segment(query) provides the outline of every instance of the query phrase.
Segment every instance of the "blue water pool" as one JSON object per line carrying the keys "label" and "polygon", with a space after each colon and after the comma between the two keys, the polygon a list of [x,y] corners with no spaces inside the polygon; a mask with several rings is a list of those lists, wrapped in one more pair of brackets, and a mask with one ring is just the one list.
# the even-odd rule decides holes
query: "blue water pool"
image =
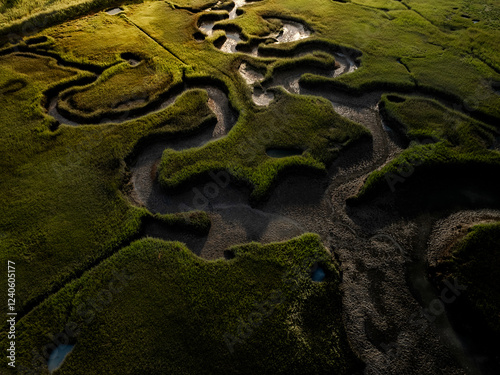
{"label": "blue water pool", "polygon": [[318,282],[319,282],[323,281],[326,275],[324,270],[320,267],[318,267],[312,274],[312,280]]}
{"label": "blue water pool", "polygon": [[73,350],[74,345],[59,345],[51,354],[48,361],[48,369],[51,373],[52,372],[59,368],[62,364],[67,355]]}

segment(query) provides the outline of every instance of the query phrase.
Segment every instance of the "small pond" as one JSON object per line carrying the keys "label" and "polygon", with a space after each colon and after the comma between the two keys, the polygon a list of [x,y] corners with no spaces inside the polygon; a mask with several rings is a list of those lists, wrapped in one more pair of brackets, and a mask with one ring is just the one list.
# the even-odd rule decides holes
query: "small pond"
{"label": "small pond", "polygon": [[74,346],[75,345],[59,345],[51,354],[48,361],[48,369],[51,373],[52,372],[58,369],[62,364],[67,355],[73,350]]}
{"label": "small pond", "polygon": [[115,8],[113,8],[106,11],[107,14],[111,15],[115,15],[120,13],[124,11],[124,9],[119,7]]}

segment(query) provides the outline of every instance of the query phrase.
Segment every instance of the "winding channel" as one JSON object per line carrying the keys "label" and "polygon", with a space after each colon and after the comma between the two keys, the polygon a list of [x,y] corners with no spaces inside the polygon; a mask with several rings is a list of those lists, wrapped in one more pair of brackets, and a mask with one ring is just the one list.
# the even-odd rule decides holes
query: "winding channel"
{"label": "winding channel", "polygon": [[[328,177],[288,176],[278,184],[267,201],[252,206],[248,203],[249,189],[225,180],[215,188],[212,180],[193,186],[191,190],[176,194],[167,194],[159,187],[155,171],[165,149],[179,151],[201,146],[225,136],[237,122],[238,114],[233,110],[225,92],[216,86],[187,83],[173,94],[141,112],[134,114],[125,110],[121,116],[99,121],[120,123],[161,110],[174,103],[178,96],[187,90],[196,88],[205,90],[209,98],[208,105],[216,115],[217,122],[188,137],[153,141],[143,148],[129,165],[133,190],[130,196],[134,203],[146,207],[151,213],[171,213],[203,208],[209,215],[213,224],[207,237],[180,231],[173,231],[154,221],[145,226],[144,235],[185,242],[194,253],[206,259],[218,259],[229,246],[254,241],[265,243],[286,240],[306,232],[317,232],[330,249],[338,253],[344,269],[345,289],[354,293],[346,293],[346,326],[355,348],[365,360],[369,359],[382,374],[388,365],[381,352],[373,349],[376,341],[370,338],[370,329],[361,326],[362,316],[371,316],[367,309],[356,305],[355,299],[363,297],[363,293],[380,280],[369,278],[363,281],[363,292],[356,291],[359,266],[351,258],[360,258],[351,247],[358,245],[362,248],[372,246],[374,231],[384,225],[362,227],[359,223],[366,222],[366,217],[354,223],[345,205],[345,199],[356,192],[366,175],[395,157],[403,149],[389,136],[391,132],[384,128],[377,106],[383,91],[375,91],[359,96],[328,90],[306,89],[299,84],[300,76],[312,70],[301,68],[277,72],[269,82],[263,82],[264,75],[244,61],[238,71],[251,90],[255,106],[268,106],[274,97],[272,87],[280,86],[292,94],[320,96],[330,101],[339,114],[367,127],[374,137],[370,144],[361,144],[358,148],[345,150],[329,169]],[[451,346],[457,360],[472,373],[488,373],[477,366],[475,357],[457,343],[470,340],[454,331],[446,314],[435,323],[437,333],[432,345],[445,352]],[[414,272],[402,261],[397,266],[404,276],[394,283],[409,284],[426,302],[438,293],[429,282],[420,282],[426,278],[423,267]],[[272,36],[278,44],[308,38],[312,31],[298,22],[281,20],[284,29]],[[334,78],[355,71],[358,66],[354,55],[335,53],[336,69],[313,73]],[[63,116],[57,108],[62,90],[47,98],[47,112],[61,124],[77,126],[81,124]],[[227,37],[219,49],[227,53],[241,53],[236,47],[242,40],[239,32],[225,31]],[[380,302],[371,290],[365,297],[379,309],[389,307],[394,296],[382,297]],[[208,36],[212,35],[218,21],[204,21],[198,27]],[[394,317],[393,321],[412,340],[417,340],[419,336]],[[238,8],[246,4],[246,0],[236,0],[228,16],[231,20],[238,16]],[[371,211],[371,220],[385,221],[384,214]],[[256,46],[247,54],[255,58],[261,57]],[[376,265],[376,259],[362,252],[366,268],[369,257]],[[431,233],[416,232],[426,242]],[[102,72],[92,71],[94,83]],[[432,359],[436,369],[439,365],[439,355]],[[340,238],[345,245],[341,248],[334,248]],[[425,257],[426,249],[420,249],[419,259]],[[46,56],[33,49],[30,54]],[[393,286],[407,293],[403,286]],[[58,60],[59,64],[65,66],[64,61]],[[411,307],[403,309],[411,313]],[[139,62],[129,61],[131,65]]]}

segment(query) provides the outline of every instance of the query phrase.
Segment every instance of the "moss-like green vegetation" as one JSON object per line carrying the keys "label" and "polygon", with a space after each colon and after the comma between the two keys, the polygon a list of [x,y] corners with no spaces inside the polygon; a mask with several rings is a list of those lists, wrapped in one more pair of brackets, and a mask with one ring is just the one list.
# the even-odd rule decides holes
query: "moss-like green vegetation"
{"label": "moss-like green vegetation", "polygon": [[[496,6],[484,5],[485,9],[489,7],[488,16],[484,23],[475,24],[470,21],[467,28],[462,30],[455,35],[449,33],[449,29],[441,25],[435,25],[417,11],[405,9],[401,9],[402,3],[392,2],[397,9],[387,6],[384,12],[366,6],[360,7],[355,4],[319,0],[306,3],[291,0],[278,2],[271,1],[259,2],[245,8],[245,16],[233,21],[250,35],[254,34],[253,30],[244,23],[251,14],[270,15],[278,14],[299,17],[312,27],[317,37],[322,37],[346,47],[353,47],[363,52],[361,69],[355,74],[345,75],[334,80],[316,77],[313,82],[316,86],[320,83],[339,88],[356,92],[377,87],[392,88],[408,90],[416,85],[433,91],[442,93],[467,102],[470,108],[488,112],[498,118],[499,98],[488,85],[488,80],[498,80],[498,66],[494,56],[500,42],[500,33],[492,26],[496,21],[494,14],[499,11]],[[470,7],[471,2],[453,2],[442,5],[448,12],[460,14],[460,7]],[[435,6],[430,0],[418,2],[439,15],[444,13],[435,11]],[[365,5],[380,7],[379,2],[367,1]],[[486,43],[484,46],[474,40],[481,35]]]}
{"label": "moss-like green vegetation", "polygon": [[[224,372],[246,374],[265,373],[288,374],[351,374],[356,361],[347,342],[340,313],[339,271],[317,236],[308,234],[287,242],[263,246],[254,243],[231,249],[236,255],[233,260],[209,262],[196,257],[180,243],[155,240],[141,240],[122,250],[52,296],[19,323],[18,366],[28,368],[39,362],[45,348],[51,344],[46,335],[56,335],[69,325],[75,334],[66,341],[77,344],[61,369],[60,374],[170,373],[181,374],[212,374]],[[312,282],[310,272],[317,263],[326,271],[327,277],[324,282]],[[48,373],[41,368],[38,373]]]}
{"label": "moss-like green vegetation", "polygon": [[[53,123],[40,112],[41,93],[51,83],[70,77],[76,73],[57,66],[51,59],[10,55],[2,57],[0,68],[0,88],[14,81],[27,83],[25,87],[13,92],[7,92],[4,97],[0,123],[2,140],[1,159],[2,177],[0,181],[2,193],[0,200],[4,214],[0,220],[2,262],[8,259],[16,262],[18,271],[23,277],[18,280],[18,311],[22,310],[32,305],[92,264],[114,251],[128,238],[137,234],[146,211],[132,208],[119,191],[124,179],[123,158],[131,152],[141,138],[143,148],[151,137],[167,136],[194,131],[215,117],[207,105],[207,93],[200,90],[189,91],[179,97],[175,104],[161,111],[122,125],[109,125],[97,127],[61,127],[55,132],[48,130]],[[200,222],[200,228],[207,225]]]}
{"label": "moss-like green vegetation", "polygon": [[434,100],[416,97],[410,97],[393,94],[383,96],[380,105],[381,113],[389,126],[401,137],[405,140],[409,147],[396,158],[381,169],[370,174],[358,195],[357,199],[366,199],[378,192],[393,191],[402,186],[406,187],[405,191],[416,188],[411,183],[403,184],[407,180],[433,180],[437,187],[439,179],[450,178],[450,182],[460,182],[466,185],[473,181],[479,185],[488,184],[493,192],[497,183],[489,179],[490,173],[497,173],[500,168],[500,153],[491,148],[499,134],[499,129],[473,119],[459,112],[447,108]]}
{"label": "moss-like green vegetation", "polygon": [[[465,107],[470,111],[478,111],[487,115],[491,118],[496,119],[500,118],[499,97],[494,91],[491,83],[499,78],[498,74],[481,61],[469,56],[458,57],[446,52],[436,56],[428,56],[424,59],[420,59],[412,58],[403,60],[410,70],[419,86],[432,92],[434,91],[441,92],[452,98],[462,98]],[[430,66],[434,67],[439,66],[438,70],[433,72]],[[437,74],[439,74],[439,79],[435,79]]]}
{"label": "moss-like green vegetation", "polygon": [[191,212],[186,212],[170,214],[156,214],[151,217],[158,220],[164,224],[171,227],[176,228],[186,228],[192,230],[192,231],[202,235],[206,235],[210,229],[211,225],[210,219],[206,212],[202,211],[189,211]]}
{"label": "moss-like green vegetation", "polygon": [[487,0],[483,2],[456,1],[450,0],[440,1],[437,5],[425,0],[407,0],[403,2],[416,12],[417,12],[434,24],[440,26],[445,27],[453,31],[459,29],[472,27],[474,20],[478,23],[476,27],[487,28],[494,28],[499,26],[499,11],[493,0]]}
{"label": "moss-like green vegetation", "polygon": [[[274,102],[266,109],[249,113],[242,116],[238,127],[223,140],[211,143],[200,149],[178,152],[165,150],[159,170],[159,181],[167,188],[176,188],[196,176],[206,174],[210,171],[224,169],[241,181],[247,181],[254,189],[252,195],[254,199],[260,199],[266,194],[277,175],[292,168],[305,167],[322,172],[343,147],[362,136],[368,135],[366,130],[352,122],[342,118],[334,112],[330,104],[323,99],[294,96],[279,93]],[[293,147],[305,150],[303,155],[279,159],[275,159],[266,155],[265,150],[271,147]]]}
{"label": "moss-like green vegetation", "polygon": [[500,223],[477,225],[471,228],[466,236],[453,245],[450,258],[443,261],[439,266],[440,278],[453,278],[459,280],[461,285],[467,286],[464,296],[475,312],[479,314],[481,322],[486,323],[496,334],[500,334],[500,284],[498,280],[500,269]]}
{"label": "moss-like green vegetation", "polygon": [[[149,102],[159,91],[165,90],[172,81],[172,75],[167,72],[158,72],[154,68],[143,63],[136,67],[131,67],[124,63],[109,73],[100,77],[100,80],[90,87],[74,94],[71,99],[73,106],[83,111],[87,112],[96,111],[102,108],[106,109],[113,108],[126,104],[131,101]],[[111,97],[108,92],[113,94]]]}
{"label": "moss-like green vegetation", "polygon": [[[92,3],[87,0],[74,0],[70,1],[60,0],[52,1],[54,0],[38,0],[34,1],[22,0],[4,0],[0,7],[0,23],[4,26],[28,19],[41,13],[49,14],[58,11],[62,11],[70,9],[74,10],[76,4],[81,6],[86,3]],[[118,3],[112,1],[102,2],[93,4],[94,6],[99,5],[104,8],[109,4]],[[68,13],[66,17],[70,16]]]}
{"label": "moss-like green vegetation", "polygon": [[198,12],[208,8],[214,6],[219,2],[215,0],[184,0],[182,1],[168,1],[168,2],[170,6],[182,9],[187,9],[193,12]]}
{"label": "moss-like green vegetation", "polygon": [[133,53],[139,56],[152,58],[156,55],[161,54],[161,47],[154,43],[150,38],[121,16],[111,16],[102,12],[71,21],[58,26],[44,30],[43,34],[50,38],[51,43],[48,47],[67,59],[99,65],[111,64],[117,61],[122,53]]}
{"label": "moss-like green vegetation", "polygon": [[434,100],[390,94],[383,96],[379,105],[381,113],[389,125],[401,135],[411,141],[422,141],[430,139],[434,141],[448,141],[452,147],[459,147],[463,152],[484,151],[493,145],[496,136],[500,134],[499,129],[491,125],[488,125],[473,119],[459,112],[448,109]]}
{"label": "moss-like green vegetation", "polygon": [[[237,248],[235,260],[207,262],[193,256],[184,246],[148,239],[135,242],[148,219],[203,235],[211,228],[207,213],[154,215],[143,207],[134,207],[127,198],[128,171],[125,163],[155,140],[185,136],[215,123],[215,114],[209,109],[207,92],[199,89],[181,93],[174,104],[160,110],[152,105],[187,87],[211,84],[226,93],[237,120],[227,135],[202,147],[177,152],[166,150],[158,170],[160,183],[167,189],[181,189],[212,171],[224,170],[252,188],[252,199],[264,199],[283,173],[310,171],[322,173],[344,148],[369,135],[366,129],[337,115],[329,102],[317,97],[294,96],[278,88],[269,107],[259,108],[252,101],[251,90],[237,71],[243,60],[258,69],[266,76],[262,85],[268,88],[274,76],[291,68],[312,68],[301,80],[301,84],[358,94],[373,90],[397,91],[383,96],[380,107],[385,120],[409,147],[398,158],[371,174],[358,196],[367,199],[394,186],[419,193],[430,177],[437,189],[445,179],[461,188],[480,186],[492,191],[490,204],[498,204],[498,183],[484,179],[500,172],[497,126],[500,115],[500,54],[499,7],[494,0],[402,0],[264,0],[246,4],[236,19],[221,20],[211,38],[200,36],[198,25],[201,10],[218,2],[206,0],[147,1],[142,3],[110,0],[4,0],[0,6],[0,200],[0,261],[15,260],[18,275],[16,308],[20,315],[19,363],[29,367],[31,350],[46,345],[46,334],[61,332],[68,320],[77,320],[81,331],[75,348],[60,373],[288,373],[349,373],[354,360],[342,330],[337,270],[315,236],[306,236],[287,243],[264,246],[253,244]],[[224,334],[238,332],[239,317],[248,318],[256,301],[265,301],[273,290],[284,290],[285,299],[247,339],[237,343],[233,355],[226,350]],[[114,271],[125,268],[134,276],[124,292],[113,297],[113,303],[84,325],[76,307],[104,289]],[[318,255],[330,274],[326,283],[312,283],[306,274],[299,277],[297,290],[284,289],[282,276],[311,254]],[[299,21],[312,31],[310,38],[278,46],[268,36],[282,26],[278,19]],[[488,317],[495,313],[484,300],[498,297],[487,293],[474,264],[465,262],[452,272],[460,273],[479,289],[473,298]],[[333,52],[351,54],[360,64],[357,71],[334,78],[313,74],[334,66]],[[225,54],[216,47],[223,38],[224,30],[240,31],[242,40],[237,53]],[[81,121],[82,126],[61,125],[44,110],[58,93],[61,114]],[[272,159],[265,153],[269,148],[302,150],[302,154]],[[130,109],[134,118],[114,125],[100,120],[126,114]],[[125,12],[113,17],[102,10],[121,4]],[[468,258],[469,245],[460,245],[455,261]],[[413,90],[439,99],[401,96]],[[226,16],[231,4],[223,1],[215,9]],[[241,52],[260,44],[261,57]],[[1,288],[0,299],[5,302],[7,289]],[[486,240],[492,231],[488,230],[478,243]],[[134,57],[141,63],[125,61]]]}
{"label": "moss-like green vegetation", "polygon": [[[14,71],[23,75],[29,75],[31,81],[50,82],[56,82],[72,76],[78,73],[74,70],[61,68],[54,59],[47,57],[41,57],[34,55],[18,53],[5,56],[0,56],[0,64],[4,67]],[[8,79],[8,73],[1,76],[6,79]]]}

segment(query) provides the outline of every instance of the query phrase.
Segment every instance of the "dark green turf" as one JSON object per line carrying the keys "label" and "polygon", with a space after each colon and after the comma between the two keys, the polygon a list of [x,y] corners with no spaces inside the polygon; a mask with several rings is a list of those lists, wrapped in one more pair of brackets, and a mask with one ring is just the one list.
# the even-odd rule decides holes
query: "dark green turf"
{"label": "dark green turf", "polygon": [[[395,186],[429,201],[419,188],[435,176],[459,176],[451,182],[457,186],[489,185],[483,176],[499,173],[499,152],[489,149],[499,131],[495,126],[500,118],[500,41],[498,6],[494,1],[372,0],[266,0],[247,5],[242,16],[224,22],[225,26],[241,29],[243,37],[254,43],[278,27],[270,16],[304,21],[313,31],[311,39],[276,47],[279,52],[258,61],[242,54],[226,55],[212,45],[222,31],[203,41],[195,41],[197,11],[212,2],[175,0],[125,4],[123,15],[112,16],[100,11],[121,3],[103,0],[19,1],[0,4],[0,46],[10,49],[19,38],[25,38],[18,46],[56,55],[60,60],[107,70],[102,77],[72,97],[74,107],[82,112],[107,111],[137,94],[150,101],[181,81],[213,82],[227,92],[233,107],[239,112],[239,121],[227,137],[198,149],[165,153],[160,170],[161,181],[168,188],[179,187],[209,171],[224,169],[253,188],[253,198],[263,199],[283,173],[302,168],[323,173],[345,146],[368,134],[362,127],[340,117],[325,100],[279,93],[270,108],[256,108],[251,101],[251,92],[236,71],[243,59],[267,73],[303,64],[332,65],[328,50],[358,52],[361,65],[356,72],[333,79],[308,74],[301,82],[360,94],[368,90],[408,92],[415,90],[451,100],[457,111],[429,99],[414,98],[395,103],[384,96],[381,106],[387,119],[409,148],[379,171],[372,173],[358,195],[367,199],[391,190],[386,178],[392,173],[405,181]],[[52,58],[3,53],[0,57],[0,211],[0,259],[16,261],[18,273],[17,308],[25,313],[44,301],[19,323],[24,330],[19,362],[27,364],[29,350],[46,344],[45,334],[60,331],[81,300],[89,297],[109,280],[111,269],[127,264],[139,275],[126,293],[89,325],[82,326],[83,334],[63,371],[82,370],[103,364],[106,353],[113,359],[103,366],[120,366],[121,373],[134,372],[132,367],[182,373],[243,373],[245,367],[258,374],[266,365],[276,373],[317,373],[346,371],[354,362],[341,327],[337,279],[318,285],[302,279],[300,293],[290,293],[280,309],[231,356],[225,352],[222,336],[227,327],[236,329],[238,316],[247,316],[254,301],[266,298],[272,289],[281,286],[280,273],[292,271],[294,262],[278,256],[281,252],[294,259],[306,249],[292,245],[252,246],[234,261],[202,262],[180,246],[147,240],[122,248],[139,235],[142,223],[152,214],[131,205],[124,195],[127,173],[124,160],[157,136],[173,137],[199,130],[215,117],[207,106],[207,94],[198,90],[186,93],[170,108],[118,125],[58,126],[42,109],[45,90],[89,78],[92,74],[59,65]],[[186,225],[196,233],[206,233],[209,225],[206,215],[194,213],[190,220],[175,215],[156,218],[172,225]],[[278,160],[266,156],[265,150],[271,147],[304,149],[304,154]],[[293,52],[312,44],[325,46],[315,57],[294,58]],[[139,55],[145,62],[132,68],[120,57],[123,52]],[[469,279],[488,297],[474,268]],[[215,318],[215,326],[208,325],[207,315]],[[165,249],[161,259],[153,249]],[[5,300],[6,290],[1,288],[0,299]],[[403,169],[414,165],[415,173]],[[477,304],[487,306],[482,296]],[[153,332],[154,340],[144,339]]]}

